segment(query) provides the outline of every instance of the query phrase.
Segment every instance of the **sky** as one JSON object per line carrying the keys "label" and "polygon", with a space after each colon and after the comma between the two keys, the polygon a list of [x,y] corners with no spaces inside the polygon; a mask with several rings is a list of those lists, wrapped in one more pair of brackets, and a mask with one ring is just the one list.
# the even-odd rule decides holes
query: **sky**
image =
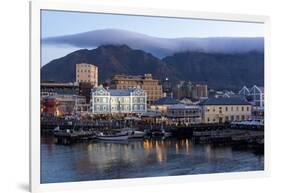
{"label": "sky", "polygon": [[[41,38],[52,37],[57,36],[74,34],[84,32],[101,29],[106,29],[110,28],[121,29],[141,33],[152,36],[167,38],[194,37],[264,37],[264,31],[263,24],[257,23],[234,22],[224,21],[189,19],[172,18],[162,17],[135,16],[111,14],[101,14],[95,13],[75,12],[59,11],[41,10]],[[61,57],[79,48],[71,46],[55,45],[42,45],[42,54],[41,65],[43,65],[55,58]]]}

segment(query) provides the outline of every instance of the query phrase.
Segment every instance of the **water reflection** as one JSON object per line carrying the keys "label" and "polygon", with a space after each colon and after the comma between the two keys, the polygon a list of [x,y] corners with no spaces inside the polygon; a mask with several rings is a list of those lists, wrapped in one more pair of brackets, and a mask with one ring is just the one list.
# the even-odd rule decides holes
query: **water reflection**
{"label": "water reflection", "polygon": [[74,181],[87,180],[114,179],[123,178],[144,177],[191,174],[221,172],[238,171],[263,170],[263,157],[258,156],[249,151],[233,151],[231,147],[213,147],[210,145],[196,145],[191,141],[187,139],[157,139],[131,140],[125,143],[103,142],[98,142],[75,144],[70,146],[56,145],[51,137],[43,137],[41,148],[41,183]]}

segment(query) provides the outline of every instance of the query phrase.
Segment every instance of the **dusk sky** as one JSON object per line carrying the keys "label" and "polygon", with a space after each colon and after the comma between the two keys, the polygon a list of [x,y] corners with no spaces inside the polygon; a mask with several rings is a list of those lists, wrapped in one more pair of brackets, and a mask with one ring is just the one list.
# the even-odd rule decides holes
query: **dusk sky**
{"label": "dusk sky", "polygon": [[[104,14],[100,14],[76,12],[54,11],[49,11],[45,10],[41,12],[41,38],[43,39],[47,37],[61,36],[102,29],[121,29],[157,37],[166,38],[198,37],[264,37],[264,29],[263,24],[257,23],[230,22],[222,21],[171,18],[155,17],[133,16],[124,15]],[[41,65],[45,65],[48,62],[56,58],[61,57],[71,52],[80,48],[68,45],[42,45],[42,54]]]}

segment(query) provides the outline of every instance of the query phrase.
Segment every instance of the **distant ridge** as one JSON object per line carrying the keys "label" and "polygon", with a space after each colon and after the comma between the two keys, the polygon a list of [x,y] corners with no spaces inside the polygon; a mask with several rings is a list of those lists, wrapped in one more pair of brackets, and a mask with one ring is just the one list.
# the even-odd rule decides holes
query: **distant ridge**
{"label": "distant ridge", "polygon": [[99,83],[108,80],[112,76],[116,74],[120,74],[141,75],[147,73],[153,74],[153,77],[162,80],[168,77],[173,81],[184,80],[189,80],[197,82],[206,82],[211,88],[230,89],[236,90],[245,85],[263,85],[264,73],[264,53],[255,51],[240,53],[209,53],[194,51],[181,52],[164,58],[162,60],[145,51],[133,49],[126,45],[104,45],[92,50],[84,49],[78,50],[60,58],[54,60],[45,65],[41,69],[41,80],[51,80],[61,82],[70,82],[75,81],[75,64],[84,62],[97,65],[99,68]]}

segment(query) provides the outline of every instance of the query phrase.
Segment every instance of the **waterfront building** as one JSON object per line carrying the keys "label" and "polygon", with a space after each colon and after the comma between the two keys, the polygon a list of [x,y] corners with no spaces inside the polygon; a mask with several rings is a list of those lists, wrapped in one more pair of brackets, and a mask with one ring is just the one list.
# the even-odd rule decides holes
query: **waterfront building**
{"label": "waterfront building", "polygon": [[78,95],[79,93],[79,85],[76,83],[67,83],[49,82],[41,82],[40,87],[40,91],[41,97],[47,96],[58,95],[66,95],[64,94],[71,95]]}
{"label": "waterfront building", "polygon": [[209,98],[199,104],[202,106],[202,122],[205,123],[223,123],[228,122],[239,121],[250,120],[252,115],[252,106],[245,98],[239,97],[221,97],[217,98]]}
{"label": "waterfront building", "polygon": [[97,87],[98,83],[98,67],[92,64],[80,63],[81,64],[76,64],[76,82],[79,83],[89,83],[95,87]]}
{"label": "waterfront building", "polygon": [[144,74],[143,76],[139,75],[116,75],[112,78],[111,83],[111,88],[116,89],[122,89],[137,88],[137,87],[145,91],[147,95],[147,101],[148,105],[149,105],[154,101],[162,97],[163,95],[162,86],[159,80],[153,79],[152,75],[150,74]]}
{"label": "waterfront building", "polygon": [[93,86],[91,83],[85,82],[80,82],[79,85],[79,95],[85,96],[86,98],[86,102],[89,103],[90,103],[91,97],[91,93]]}
{"label": "waterfront building", "polygon": [[148,111],[144,113],[141,116],[142,121],[146,122],[147,123],[162,123],[163,119],[162,121],[162,116],[160,112],[154,111]]}
{"label": "waterfront building", "polygon": [[159,99],[155,101],[154,100],[150,108],[151,110],[160,112],[164,114],[168,113],[167,112],[168,107],[172,106],[171,105],[179,104],[181,103],[177,100],[170,97],[164,97]]}
{"label": "waterfront building", "polygon": [[41,111],[42,113],[46,113],[50,115],[56,116],[75,115],[79,114],[81,115],[86,114],[88,113],[90,108],[89,104],[86,103],[86,99],[84,96],[74,95],[53,95],[51,96],[46,96],[41,98],[41,102],[42,106]]}
{"label": "waterfront building", "polygon": [[199,100],[200,98],[204,98],[208,97],[208,86],[205,84],[197,84],[193,83],[190,81],[181,81],[180,83],[176,85],[175,89],[174,93],[175,91],[176,98],[181,99],[186,98],[194,100]]}
{"label": "waterfront building", "polygon": [[183,124],[187,125],[188,124],[201,123],[202,114],[201,111],[201,107],[197,105],[190,105],[180,104],[176,104],[168,107],[167,112],[167,116],[170,124]]}
{"label": "waterfront building", "polygon": [[101,86],[94,88],[92,91],[92,112],[95,114],[106,114],[125,113],[123,114],[132,113],[140,114],[147,111],[147,96],[146,92],[142,89],[138,88],[118,89],[107,89],[102,86]]}

